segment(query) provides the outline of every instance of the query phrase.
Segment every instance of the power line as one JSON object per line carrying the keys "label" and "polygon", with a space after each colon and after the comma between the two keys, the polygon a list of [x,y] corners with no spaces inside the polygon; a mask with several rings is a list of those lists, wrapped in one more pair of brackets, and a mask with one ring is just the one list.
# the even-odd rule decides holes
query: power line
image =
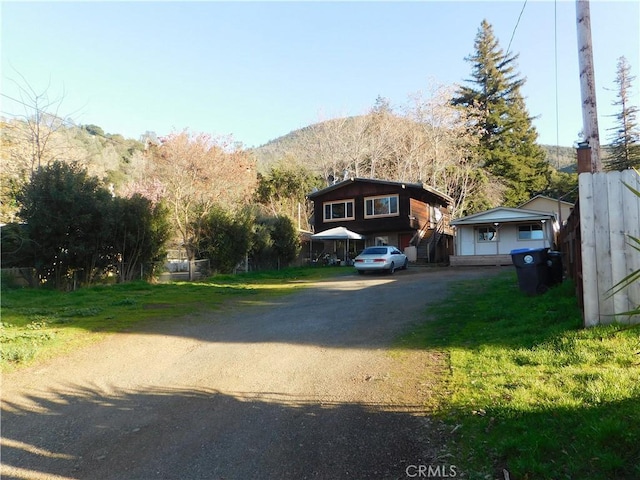
{"label": "power line", "polygon": [[[65,118],[61,118],[59,115],[49,113],[41,109],[41,111],[52,117],[57,119],[61,121],[64,125],[79,128],[81,128],[71,120]],[[35,110],[39,110],[37,106],[32,105],[28,104],[21,100],[19,100],[3,93],[0,93],[0,96],[4,97],[26,107]],[[13,117],[17,117],[18,115],[7,112],[2,112]]]}
{"label": "power line", "polygon": [[558,37],[557,14],[557,0],[554,0],[554,57],[555,79],[555,103],[556,125],[556,151],[557,169],[560,170],[559,141],[559,98],[558,75]]}
{"label": "power line", "polygon": [[517,29],[526,6],[527,2],[527,0],[525,0],[517,20],[516,25],[515,25],[509,42],[505,56],[508,55],[513,40]]}
{"label": "power line", "polygon": [[29,107],[29,105],[28,105],[22,101],[9,96],[3,93],[0,93],[0,96],[4,97],[11,100],[15,102],[23,105]]}

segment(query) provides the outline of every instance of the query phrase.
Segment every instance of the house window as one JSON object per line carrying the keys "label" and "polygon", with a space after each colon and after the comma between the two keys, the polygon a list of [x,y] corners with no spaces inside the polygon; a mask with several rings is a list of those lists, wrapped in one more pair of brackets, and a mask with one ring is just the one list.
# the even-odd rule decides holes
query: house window
{"label": "house window", "polygon": [[544,239],[543,229],[541,224],[531,224],[527,225],[522,225],[518,226],[518,240],[540,240]]}
{"label": "house window", "polygon": [[324,203],[324,221],[354,220],[354,200],[345,200],[347,201],[331,202]]}
{"label": "house window", "polygon": [[498,239],[497,231],[492,227],[478,227],[478,242],[484,242],[497,241]]}
{"label": "house window", "polygon": [[378,246],[386,246],[389,244],[389,240],[388,236],[379,236],[375,238],[375,245]]}
{"label": "house window", "polygon": [[365,218],[391,216],[395,216],[399,215],[398,204],[398,195],[394,195],[388,196],[371,197],[365,198]]}

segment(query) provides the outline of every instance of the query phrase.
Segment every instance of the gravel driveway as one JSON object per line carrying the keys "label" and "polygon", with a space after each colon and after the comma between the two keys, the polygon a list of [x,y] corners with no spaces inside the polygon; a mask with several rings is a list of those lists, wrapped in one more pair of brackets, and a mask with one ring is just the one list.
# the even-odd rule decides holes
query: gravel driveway
{"label": "gravel driveway", "polygon": [[422,407],[429,394],[434,371],[442,367],[442,358],[419,350],[391,355],[387,348],[397,336],[425,318],[429,303],[444,297],[452,281],[495,274],[502,269],[411,268],[393,275],[353,275],[316,283],[313,287],[262,305],[235,306],[142,331],[116,334],[99,343],[45,364],[3,376],[2,388],[2,479],[10,479],[304,479],[365,479],[410,478],[413,466],[451,464],[453,460],[440,457],[443,438]]}

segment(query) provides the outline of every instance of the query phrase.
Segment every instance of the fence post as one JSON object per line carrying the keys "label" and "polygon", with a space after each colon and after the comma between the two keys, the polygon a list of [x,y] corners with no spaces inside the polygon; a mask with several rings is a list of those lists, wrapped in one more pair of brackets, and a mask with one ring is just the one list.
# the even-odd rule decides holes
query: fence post
{"label": "fence post", "polygon": [[[625,252],[626,248],[625,227],[625,217],[624,212],[622,175],[620,171],[607,173],[608,194],[609,216],[610,243],[611,259],[611,279],[612,285],[616,283],[626,276],[626,267],[627,261]],[[615,294],[612,299],[613,303],[611,307],[612,313],[629,311],[629,301],[627,289],[623,290]]]}
{"label": "fence post", "polygon": [[579,178],[580,226],[581,244],[583,297],[583,312],[584,326],[587,327],[598,325],[599,321],[599,304],[596,257],[595,232],[594,204],[593,185],[593,174],[589,173],[580,173]]}

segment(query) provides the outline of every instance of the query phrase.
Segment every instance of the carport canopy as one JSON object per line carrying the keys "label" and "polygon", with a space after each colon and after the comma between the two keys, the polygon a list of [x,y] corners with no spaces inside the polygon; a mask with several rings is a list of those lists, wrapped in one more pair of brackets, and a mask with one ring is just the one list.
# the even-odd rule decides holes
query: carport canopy
{"label": "carport canopy", "polygon": [[366,237],[341,226],[340,227],[336,227],[311,235],[311,240],[346,240],[346,243],[344,251],[344,260],[346,260],[347,254],[349,247],[349,240],[362,240]]}
{"label": "carport canopy", "polygon": [[340,226],[311,235],[311,239],[318,240],[363,240],[365,237],[344,227]]}

